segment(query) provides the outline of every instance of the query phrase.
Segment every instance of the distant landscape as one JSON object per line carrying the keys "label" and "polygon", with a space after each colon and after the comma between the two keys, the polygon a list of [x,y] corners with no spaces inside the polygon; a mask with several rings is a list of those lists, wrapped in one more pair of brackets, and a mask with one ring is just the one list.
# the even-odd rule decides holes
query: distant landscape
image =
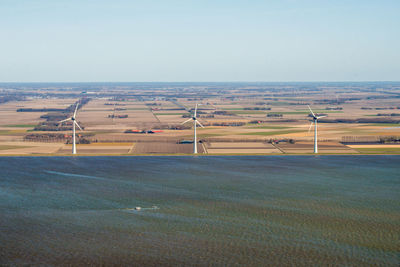
{"label": "distant landscape", "polygon": [[309,127],[312,120],[308,105],[319,115],[327,116],[318,121],[319,154],[400,154],[400,82],[377,82],[243,83],[4,83],[0,84],[0,155],[71,155],[72,124],[58,122],[71,116],[78,102],[77,120],[84,130],[77,132],[77,150],[80,155],[152,155],[191,154],[193,150],[193,131],[191,123],[181,124],[193,115],[195,105],[199,103],[197,117],[205,128],[197,128],[199,154],[208,155],[284,154],[307,154],[313,152],[313,130]]}

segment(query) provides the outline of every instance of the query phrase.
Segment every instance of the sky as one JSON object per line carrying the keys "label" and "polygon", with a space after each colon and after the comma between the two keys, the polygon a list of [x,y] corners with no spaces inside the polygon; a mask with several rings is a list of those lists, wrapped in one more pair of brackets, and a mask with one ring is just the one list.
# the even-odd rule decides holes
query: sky
{"label": "sky", "polygon": [[400,81],[400,0],[197,0],[56,0],[0,0],[0,82],[161,82],[280,81]]}

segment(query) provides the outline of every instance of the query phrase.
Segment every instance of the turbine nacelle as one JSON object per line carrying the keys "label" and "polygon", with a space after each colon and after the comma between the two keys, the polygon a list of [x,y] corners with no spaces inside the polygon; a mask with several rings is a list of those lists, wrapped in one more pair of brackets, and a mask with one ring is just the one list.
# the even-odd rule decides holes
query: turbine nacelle
{"label": "turbine nacelle", "polygon": [[314,121],[316,121],[321,118],[326,117],[325,115],[321,116],[318,116],[315,114],[314,113],[308,104],[308,107],[311,113],[313,120]]}

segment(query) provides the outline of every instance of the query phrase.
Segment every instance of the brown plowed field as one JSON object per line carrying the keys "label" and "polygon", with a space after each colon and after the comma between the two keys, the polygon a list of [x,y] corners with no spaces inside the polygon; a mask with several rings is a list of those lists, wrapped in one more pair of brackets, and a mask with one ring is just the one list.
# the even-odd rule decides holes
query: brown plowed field
{"label": "brown plowed field", "polygon": [[[179,144],[171,142],[140,142],[135,144],[135,146],[132,151],[133,154],[153,154],[151,153],[160,154],[174,154],[178,153],[187,154],[193,153],[193,144]],[[203,148],[201,144],[198,144],[198,153],[202,153],[204,152]]]}

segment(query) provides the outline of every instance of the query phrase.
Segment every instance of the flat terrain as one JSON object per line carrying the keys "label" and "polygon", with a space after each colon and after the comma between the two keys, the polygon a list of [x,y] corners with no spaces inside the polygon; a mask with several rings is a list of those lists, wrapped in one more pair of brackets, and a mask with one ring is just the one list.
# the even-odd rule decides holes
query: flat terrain
{"label": "flat terrain", "polygon": [[193,116],[196,103],[202,104],[198,107],[198,119],[206,128],[197,128],[199,154],[302,154],[313,153],[314,128],[310,127],[309,104],[316,114],[328,116],[318,122],[319,153],[332,154],[399,154],[398,146],[400,142],[400,83],[381,83],[267,83],[161,84],[109,84],[87,90],[84,84],[61,84],[40,88],[36,85],[0,85],[0,155],[56,154],[67,155],[71,150],[71,124],[60,125],[57,121],[72,115],[75,103],[82,103],[76,118],[85,131],[78,131],[78,153],[88,155],[128,154],[191,154],[194,145],[186,143],[193,140],[193,122],[181,123]]}

